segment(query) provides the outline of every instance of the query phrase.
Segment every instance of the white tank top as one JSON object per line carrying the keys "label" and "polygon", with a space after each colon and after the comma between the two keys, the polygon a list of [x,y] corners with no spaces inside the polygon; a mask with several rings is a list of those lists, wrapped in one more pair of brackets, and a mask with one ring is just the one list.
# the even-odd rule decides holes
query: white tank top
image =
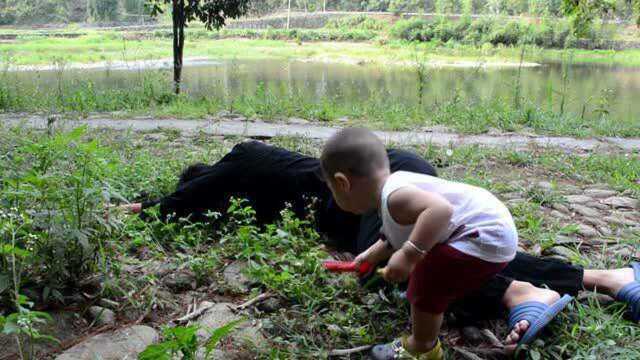
{"label": "white tank top", "polygon": [[506,206],[487,190],[467,184],[449,181],[439,178],[423,174],[400,171],[390,175],[383,187],[381,197],[381,211],[382,227],[381,231],[395,249],[399,249],[409,237],[415,224],[405,225],[398,224],[391,215],[388,208],[388,197],[395,191],[404,187],[415,187],[428,192],[436,193],[444,197],[453,206],[453,213],[450,222],[444,231],[436,236],[438,243],[446,243],[464,253],[486,261],[496,263],[509,262],[515,257],[518,239],[517,231],[511,215]]}

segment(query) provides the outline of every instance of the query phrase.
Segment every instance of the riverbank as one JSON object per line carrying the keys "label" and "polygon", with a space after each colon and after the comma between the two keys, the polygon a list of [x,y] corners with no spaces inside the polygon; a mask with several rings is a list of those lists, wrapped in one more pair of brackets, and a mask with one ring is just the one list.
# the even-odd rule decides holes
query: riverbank
{"label": "riverbank", "polygon": [[[336,59],[346,59],[352,63],[378,63],[382,64],[415,62],[417,57],[420,61],[446,63],[450,64],[460,62],[518,64],[524,48],[486,44],[479,47],[455,43],[442,43],[438,41],[418,42],[384,39],[375,39],[353,42],[351,35],[342,39],[336,36],[314,36],[326,32],[339,34],[341,30],[299,30],[292,32],[276,32],[268,30],[227,30],[217,33],[193,28],[187,35],[185,55],[189,57],[207,57],[213,59],[312,59],[320,57]],[[172,54],[171,40],[163,32],[159,37],[150,32],[144,34],[123,32],[91,30],[80,36],[71,38],[60,37],[54,38],[32,37],[24,34],[15,39],[0,42],[0,66],[45,65],[144,60],[170,58]],[[524,49],[523,61],[527,63],[556,63],[566,61],[570,57],[573,64],[596,64],[631,67],[640,67],[640,49],[621,50],[547,49],[528,44]],[[332,41],[308,41],[306,38]]]}

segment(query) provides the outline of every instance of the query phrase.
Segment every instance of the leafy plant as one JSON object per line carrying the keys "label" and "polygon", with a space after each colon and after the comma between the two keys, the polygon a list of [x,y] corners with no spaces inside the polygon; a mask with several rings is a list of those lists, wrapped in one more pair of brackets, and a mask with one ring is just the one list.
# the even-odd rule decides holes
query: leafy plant
{"label": "leafy plant", "polygon": [[232,332],[243,320],[236,320],[228,323],[221,327],[211,331],[209,339],[205,344],[200,344],[197,333],[200,328],[198,325],[184,326],[179,326],[171,328],[166,328],[163,332],[163,342],[151,345],[138,355],[138,360],[170,360],[175,359],[177,355],[183,360],[194,360],[201,345],[204,345],[205,353],[205,358],[209,358],[209,356],[221,340]]}

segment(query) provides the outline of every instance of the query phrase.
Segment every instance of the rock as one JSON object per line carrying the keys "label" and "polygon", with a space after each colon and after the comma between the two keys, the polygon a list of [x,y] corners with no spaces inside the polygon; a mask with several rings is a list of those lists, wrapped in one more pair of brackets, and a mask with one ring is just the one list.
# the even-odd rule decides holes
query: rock
{"label": "rock", "polygon": [[521,198],[515,198],[517,199],[512,199],[505,202],[506,205],[511,206],[516,206],[521,204],[526,203],[526,200]]}
{"label": "rock", "polygon": [[146,326],[137,325],[131,327],[125,328],[112,332],[99,334],[89,338],[67,350],[56,358],[58,360],[110,360],[133,359],[148,346],[156,342],[159,338],[157,331],[150,327]]}
{"label": "rock", "polygon": [[588,225],[584,224],[578,224],[578,228],[577,233],[582,236],[588,238],[590,238],[598,236],[598,234],[596,230],[592,227]]}
{"label": "rock", "polygon": [[566,195],[565,198],[569,204],[584,204],[589,202],[592,201],[592,198],[584,195]]}
{"label": "rock", "polygon": [[164,262],[166,263],[161,263],[156,265],[153,269],[153,273],[159,278],[161,278],[176,270],[176,265],[170,262]]}
{"label": "rock", "polygon": [[164,285],[170,288],[171,290],[179,292],[187,290],[192,290],[196,288],[196,278],[194,273],[188,270],[184,270],[182,271],[170,274],[166,277],[163,280]]}
{"label": "rock", "polygon": [[630,258],[635,256],[635,252],[633,248],[631,246],[625,245],[615,245],[613,246],[612,246],[608,249],[611,254],[615,256],[618,256],[626,258]]}
{"label": "rock", "polygon": [[347,117],[340,117],[335,120],[338,122],[346,123],[350,121],[351,120]]}
{"label": "rock", "polygon": [[103,307],[108,308],[113,310],[118,308],[121,305],[117,302],[109,299],[103,298],[99,300],[98,304]]}
{"label": "rock", "polygon": [[510,192],[501,195],[502,199],[506,200],[510,200],[517,199],[522,197],[522,194],[518,192]]}
{"label": "rock", "polygon": [[273,296],[266,299],[258,304],[258,309],[264,312],[269,313],[275,312],[282,308],[283,306],[282,301],[277,297]]}
{"label": "rock", "polygon": [[466,343],[473,345],[477,345],[483,341],[483,336],[481,332],[477,327],[473,326],[466,326],[462,328],[462,335]]}
{"label": "rock", "polygon": [[565,245],[569,244],[570,245],[577,244],[581,242],[581,240],[577,238],[567,237],[569,236],[558,235],[555,239],[554,244],[557,245]]}
{"label": "rock", "polygon": [[309,124],[309,121],[305,120],[306,119],[296,118],[295,117],[287,119],[287,123],[292,124],[299,124],[303,125],[305,124]]}
{"label": "rock", "polygon": [[587,203],[586,202],[585,206],[601,210],[607,210],[608,208],[608,206],[604,204],[594,201],[592,201]]}
{"label": "rock", "polygon": [[536,182],[536,187],[537,187],[546,191],[544,192],[550,192],[554,189],[554,185],[549,182],[545,181],[541,181],[537,183]]}
{"label": "rock", "polygon": [[92,306],[88,309],[87,314],[91,320],[95,326],[115,325],[115,314],[112,310],[98,306]]}
{"label": "rock", "polygon": [[562,256],[558,255],[551,255],[544,258],[549,259],[560,261],[562,262],[569,263],[570,261],[570,260]]}
{"label": "rock", "polygon": [[615,214],[615,213],[610,216],[604,217],[603,220],[610,224],[613,224],[621,226],[633,226],[637,224],[637,222],[629,219],[625,217],[621,214]]}
{"label": "rock", "polygon": [[598,218],[594,217],[587,217],[583,219],[583,222],[589,225],[591,225],[595,227],[606,227],[606,223]]}
{"label": "rock", "polygon": [[573,193],[573,194],[581,192],[583,190],[578,187],[572,184],[565,184],[560,187],[562,191],[564,191],[568,193]]}
{"label": "rock", "polygon": [[570,208],[575,212],[583,216],[595,218],[600,216],[600,212],[597,210],[578,204],[572,204],[574,203],[570,204]]}
{"label": "rock", "polygon": [[566,205],[559,203],[552,203],[551,206],[554,209],[560,212],[565,214],[569,214],[570,212],[570,211]]}
{"label": "rock", "polygon": [[252,282],[242,271],[247,267],[246,263],[240,261],[236,261],[225,267],[223,273],[223,277],[226,283],[231,289],[233,291],[239,293],[247,293],[249,289]]}
{"label": "rock", "polygon": [[530,254],[534,256],[540,256],[542,252],[542,248],[540,244],[535,244],[531,249]]}
{"label": "rock", "polygon": [[597,229],[600,234],[604,236],[610,236],[614,233],[605,225],[603,226],[597,226]]}
{"label": "rock", "polygon": [[555,246],[547,250],[547,252],[553,255],[559,256],[565,259],[571,259],[577,256],[576,252],[566,247],[562,246]]}
{"label": "rock", "polygon": [[616,208],[623,208],[638,209],[640,206],[638,200],[632,198],[626,197],[610,197],[603,200],[602,199],[602,203],[610,206]]}
{"label": "rock", "polygon": [[[211,331],[221,327],[233,321],[243,318],[231,310],[234,304],[228,303],[218,303],[205,312],[198,321],[200,328],[197,333],[198,337],[202,340],[207,340],[210,336]],[[242,345],[248,342],[258,347],[265,346],[266,340],[262,334],[259,325],[253,324],[249,321],[237,325],[236,329],[230,336],[235,345]]]}
{"label": "rock", "polygon": [[616,195],[616,191],[603,189],[588,189],[584,191],[584,194],[593,198],[598,198],[596,199],[602,198],[606,198],[611,197]]}
{"label": "rock", "polygon": [[554,218],[559,219],[561,219],[566,220],[570,217],[557,210],[552,210],[549,215]]}

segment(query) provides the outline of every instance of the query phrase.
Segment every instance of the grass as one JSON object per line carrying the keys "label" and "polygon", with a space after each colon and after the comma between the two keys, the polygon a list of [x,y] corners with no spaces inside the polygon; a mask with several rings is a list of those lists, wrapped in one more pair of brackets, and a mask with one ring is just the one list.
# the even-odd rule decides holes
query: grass
{"label": "grass", "polygon": [[[162,284],[152,275],[128,274],[123,264],[138,264],[143,268],[157,262],[174,264],[194,270],[200,286],[207,287],[218,279],[225,264],[238,259],[249,262],[249,275],[264,289],[276,293],[282,301],[283,311],[261,314],[271,347],[259,358],[323,358],[329,349],[350,347],[389,340],[408,326],[406,304],[387,291],[388,303],[379,299],[377,293],[364,290],[349,276],[334,277],[320,270],[319,262],[327,256],[307,219],[298,219],[285,212],[281,221],[263,229],[252,223],[253,211],[237,202],[231,209],[232,221],[216,231],[207,226],[193,224],[167,225],[154,221],[146,223],[135,217],[112,216],[107,222],[101,220],[104,203],[145,196],[156,197],[171,191],[180,170],[187,164],[195,162],[211,163],[221,158],[238,139],[215,139],[202,134],[185,139],[180,133],[160,131],[152,142],[144,139],[146,134],[121,132],[77,130],[72,132],[61,132],[51,129],[52,135],[28,129],[0,126],[0,203],[12,213],[21,214],[23,227],[16,233],[22,277],[17,289],[44,309],[58,301],[55,296],[47,301],[40,296],[48,286],[64,297],[78,291],[76,279],[96,273],[103,274],[107,280],[101,296],[119,300],[132,315],[153,308],[158,315],[169,310],[158,289]],[[530,184],[543,179],[560,187],[568,184],[580,186],[602,183],[620,191],[631,190],[631,196],[640,197],[640,164],[638,153],[576,154],[533,148],[517,151],[503,151],[475,146],[447,147],[421,146],[413,149],[437,166],[443,177],[482,185],[499,196],[516,191],[526,200],[520,204],[510,205],[521,234],[522,246],[533,251],[537,243],[549,247],[557,235],[572,231],[549,217],[547,206],[562,199],[558,193],[545,193]],[[640,328],[622,318],[621,306],[614,305],[603,308],[593,302],[575,305],[562,321],[552,326],[553,336],[544,336],[527,351],[529,358],[599,358],[634,359],[640,356]],[[578,263],[596,267],[623,266],[629,259],[608,256],[604,251],[583,248],[578,253]],[[274,138],[271,143],[318,156],[318,143],[302,138]],[[82,250],[77,247],[83,240],[59,242],[69,233],[58,233],[59,229],[80,230],[88,246]],[[9,254],[4,246],[0,258],[0,278],[12,269],[5,260]],[[617,239],[620,243],[639,244],[638,234],[628,234]],[[56,277],[43,276],[48,266],[63,266],[67,271],[56,272]],[[11,291],[0,290],[6,309],[12,309]],[[52,210],[62,213],[43,219],[30,214]],[[7,217],[2,217],[2,246],[6,245]],[[447,342],[456,338],[458,330],[450,328],[444,337]],[[85,204],[83,216],[74,211],[79,200]],[[65,258],[56,257],[51,247],[65,250]],[[163,317],[158,320],[144,320],[160,329]],[[87,191],[84,198],[75,191],[79,184]]]}
{"label": "grass", "polygon": [[[205,56],[216,59],[257,59],[264,58],[287,59],[329,59],[351,63],[366,62],[405,65],[414,61],[415,46],[428,54],[426,60],[450,62],[467,61],[501,62],[505,61],[518,62],[520,49],[516,47],[493,46],[489,44],[480,47],[455,43],[443,43],[436,41],[418,44],[399,40],[361,41],[335,42],[330,40],[373,40],[372,36],[366,34],[359,30],[343,35],[335,29],[281,31],[271,30],[225,30],[220,34],[197,29],[188,31],[185,56]],[[157,37],[150,33],[134,33],[87,30],[85,35],[75,38],[45,38],[37,36],[22,35],[14,42],[0,43],[0,54],[17,65],[50,64],[60,59],[70,63],[89,63],[101,61],[144,60],[171,57],[171,40],[164,31],[159,31]],[[618,51],[604,50],[585,50],[575,49],[574,63],[592,63],[635,67],[640,66],[640,50],[634,49]],[[541,48],[532,46],[527,52],[525,61],[536,62],[557,62],[561,60],[562,50]],[[305,39],[327,40],[331,41],[309,41]]]}
{"label": "grass", "polygon": [[[117,112],[120,117],[142,115],[163,118],[171,117],[199,119],[217,115],[222,110],[239,113],[247,117],[273,121],[295,117],[330,124],[341,124],[362,125],[388,130],[407,130],[437,125],[442,125],[462,133],[473,134],[485,133],[493,129],[504,131],[526,131],[549,135],[564,135],[580,137],[595,136],[612,136],[629,137],[640,136],[640,120],[630,115],[618,115],[610,113],[607,108],[582,114],[558,111],[558,100],[554,98],[548,104],[540,105],[524,99],[515,104],[512,99],[506,98],[473,101],[460,99],[455,93],[434,103],[402,103],[381,93],[374,93],[364,101],[349,102],[338,96],[326,96],[304,95],[289,91],[283,86],[261,83],[254,89],[237,96],[230,96],[221,85],[213,87],[201,95],[173,95],[167,71],[150,71],[135,76],[130,80],[126,89],[100,89],[90,81],[66,79],[63,69],[56,73],[53,89],[34,85],[29,86],[14,78],[8,73],[0,76],[0,112],[31,112],[60,113],[72,116],[83,116],[97,112]],[[591,109],[591,99],[583,105]]]}

